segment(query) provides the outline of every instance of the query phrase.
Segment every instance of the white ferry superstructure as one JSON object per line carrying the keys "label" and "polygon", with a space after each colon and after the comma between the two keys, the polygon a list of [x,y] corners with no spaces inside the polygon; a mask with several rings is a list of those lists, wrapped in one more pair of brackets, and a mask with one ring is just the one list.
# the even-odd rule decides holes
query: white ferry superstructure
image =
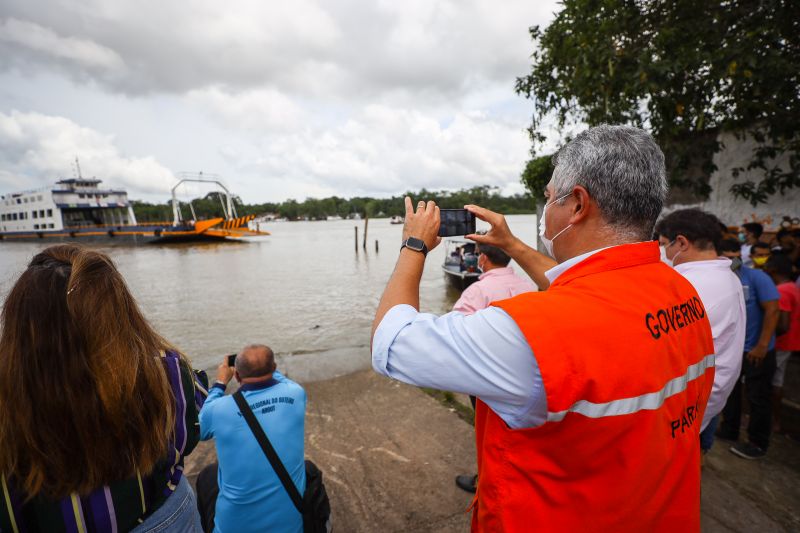
{"label": "white ferry superstructure", "polygon": [[256,235],[269,235],[268,232],[249,230],[246,224],[255,216],[233,217],[226,210],[226,216],[207,220],[183,220],[173,189],[173,208],[176,218],[171,222],[152,222],[138,225],[133,208],[125,190],[100,188],[101,180],[95,178],[87,179],[81,177],[60,180],[54,186],[21,192],[3,194],[0,198],[0,241],[46,239],[53,241],[128,238],[137,242],[239,239]]}

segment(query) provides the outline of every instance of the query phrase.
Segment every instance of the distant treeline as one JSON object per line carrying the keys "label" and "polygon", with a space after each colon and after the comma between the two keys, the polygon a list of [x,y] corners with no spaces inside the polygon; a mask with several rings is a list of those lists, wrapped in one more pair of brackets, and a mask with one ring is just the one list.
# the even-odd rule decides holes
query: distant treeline
{"label": "distant treeline", "polygon": [[[460,208],[467,204],[476,204],[504,214],[524,214],[536,212],[534,202],[529,194],[521,194],[510,196],[501,196],[497,188],[486,186],[480,186],[456,191],[431,191],[426,189],[384,199],[357,197],[347,199],[334,196],[322,199],[310,198],[302,202],[291,199],[280,203],[244,204],[239,197],[232,197],[238,216],[274,214],[290,220],[306,219],[313,220],[322,220],[330,216],[339,216],[343,218],[356,214],[362,217],[387,217],[404,214],[404,196],[409,195],[416,201],[420,199],[433,200],[442,208]],[[154,204],[133,200],[134,211],[138,222],[168,221],[173,219],[171,203]],[[210,192],[205,197],[192,200],[191,205],[198,220],[223,216],[222,199],[218,192]],[[192,218],[192,213],[188,205],[182,202],[181,207],[184,218]]]}

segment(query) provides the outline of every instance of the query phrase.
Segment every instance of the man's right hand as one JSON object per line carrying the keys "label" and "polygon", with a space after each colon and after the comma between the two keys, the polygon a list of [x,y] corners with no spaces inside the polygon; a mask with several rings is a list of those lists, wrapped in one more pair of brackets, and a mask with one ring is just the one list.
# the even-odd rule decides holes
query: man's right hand
{"label": "man's right hand", "polygon": [[234,369],[228,365],[228,355],[224,356],[224,357],[222,362],[218,365],[216,381],[217,382],[227,385],[234,376]]}
{"label": "man's right hand", "polygon": [[426,245],[429,251],[433,250],[442,240],[438,235],[440,223],[440,208],[432,201],[427,202],[420,200],[415,213],[411,198],[407,196],[404,201],[406,210],[404,222],[403,235],[403,242],[410,237],[412,237],[422,240]]}
{"label": "man's right hand", "polygon": [[466,235],[467,238],[481,244],[485,244],[497,247],[511,255],[511,250],[518,240],[511,231],[503,215],[475,205],[464,205],[465,209],[472,213],[478,218],[489,223],[491,227],[490,231],[483,235],[476,234]]}

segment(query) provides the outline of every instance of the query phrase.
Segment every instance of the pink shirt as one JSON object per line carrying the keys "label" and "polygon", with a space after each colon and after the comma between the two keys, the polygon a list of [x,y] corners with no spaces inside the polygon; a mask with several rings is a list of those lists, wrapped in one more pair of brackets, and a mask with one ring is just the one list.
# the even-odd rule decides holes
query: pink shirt
{"label": "pink shirt", "polygon": [[475,313],[479,310],[487,308],[491,302],[506,299],[522,293],[536,291],[535,287],[531,281],[517,275],[511,267],[500,267],[488,271],[480,275],[479,280],[464,290],[461,296],[454,306],[453,311],[468,315]]}

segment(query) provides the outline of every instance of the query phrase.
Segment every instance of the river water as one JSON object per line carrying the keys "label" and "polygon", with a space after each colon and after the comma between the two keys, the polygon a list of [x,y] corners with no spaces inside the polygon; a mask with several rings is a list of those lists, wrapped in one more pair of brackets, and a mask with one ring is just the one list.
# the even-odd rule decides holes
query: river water
{"label": "river water", "polygon": [[[209,369],[217,365],[223,354],[234,352],[247,343],[266,343],[277,353],[279,368],[300,381],[323,379],[369,367],[369,333],[376,306],[396,261],[401,240],[402,225],[391,225],[388,219],[369,220],[367,250],[361,249],[364,221],[281,222],[261,226],[273,234],[251,242],[166,245],[95,245],[113,258],[145,314],[158,331],[187,354],[197,368]],[[421,310],[438,314],[448,312],[460,294],[449,286],[441,269],[445,251],[442,244],[428,255],[420,289]],[[0,302],[34,254],[46,247],[46,243],[0,242]],[[509,227],[526,242],[533,242],[536,234],[536,215],[508,216]],[[358,252],[354,245],[354,226],[358,227],[359,239]],[[488,227],[479,221],[478,229]]]}

